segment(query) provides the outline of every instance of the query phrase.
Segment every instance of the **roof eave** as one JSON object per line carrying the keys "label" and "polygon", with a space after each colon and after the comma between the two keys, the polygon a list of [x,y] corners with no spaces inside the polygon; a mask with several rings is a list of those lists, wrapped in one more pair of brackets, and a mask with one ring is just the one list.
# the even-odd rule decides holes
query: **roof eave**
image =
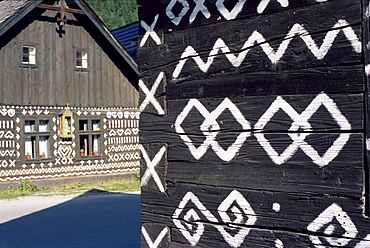
{"label": "roof eave", "polygon": [[42,1],[43,0],[36,0],[34,1],[30,1],[24,6],[21,9],[18,13],[13,15],[7,19],[1,24],[0,31],[0,36],[1,36],[6,32],[15,24],[26,15],[39,5]]}
{"label": "roof eave", "polygon": [[104,25],[102,23],[91,11],[92,11],[86,4],[83,0],[74,0],[81,9],[101,32],[112,45],[118,52],[121,56],[137,75],[139,75],[140,74],[137,63],[135,62],[127,52]]}

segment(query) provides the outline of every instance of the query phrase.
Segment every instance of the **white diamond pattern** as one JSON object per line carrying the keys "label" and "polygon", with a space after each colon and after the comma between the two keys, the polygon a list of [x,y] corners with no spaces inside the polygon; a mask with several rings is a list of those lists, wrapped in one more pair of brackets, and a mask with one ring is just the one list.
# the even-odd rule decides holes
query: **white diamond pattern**
{"label": "white diamond pattern", "polygon": [[[316,164],[321,167],[325,166],[332,162],[339,154],[350,138],[350,133],[340,133],[338,137],[322,156],[309,144],[305,140],[312,130],[309,120],[318,110],[321,106],[325,107],[333,119],[339,126],[340,130],[345,131],[351,130],[351,124],[341,112],[335,102],[326,94],[322,92],[316,96],[303,112],[300,114],[286,101],[279,95],[266,111],[259,119],[253,128],[257,130],[254,134],[257,140],[274,163],[280,165],[286,162],[300,149]],[[189,149],[194,158],[198,160],[204,156],[210,146],[221,160],[229,162],[234,158],[248,137],[251,136],[250,128],[250,124],[244,117],[238,108],[229,98],[225,98],[214,111],[209,112],[199,100],[195,99],[191,99],[178,116],[175,122],[175,129]],[[292,141],[280,155],[265,137],[263,130],[273,117],[279,110],[283,111],[292,119],[292,123],[288,131],[293,132],[298,131],[301,127],[306,133],[287,133]],[[244,132],[240,133],[233,144],[224,150],[216,140],[220,127],[216,119],[228,108],[235,119],[242,127]],[[200,127],[200,129],[205,136],[204,142],[197,148],[181,126],[181,125],[189,114],[192,108],[196,108],[205,119]]]}

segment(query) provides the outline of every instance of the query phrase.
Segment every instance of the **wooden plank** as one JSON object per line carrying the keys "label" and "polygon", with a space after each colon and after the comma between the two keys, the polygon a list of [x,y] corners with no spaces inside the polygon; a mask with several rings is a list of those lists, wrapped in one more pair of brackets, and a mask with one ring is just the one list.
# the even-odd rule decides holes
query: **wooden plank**
{"label": "wooden plank", "polygon": [[[149,232],[141,237],[143,245],[151,246],[147,236],[160,247],[370,247],[369,219],[363,215],[367,208],[364,196],[368,194],[369,168],[365,151],[367,117],[368,79],[364,77],[364,48],[367,39],[368,26],[364,27],[362,15],[368,15],[368,1],[286,1],[217,1],[218,6],[224,4],[232,18],[227,22],[217,8],[215,1],[159,1],[142,0],[139,12],[142,38],[138,54],[141,73],[141,103],[151,99],[142,111],[140,125],[140,141],[148,147],[163,142],[167,144],[166,159],[156,159],[151,188],[142,187],[142,219]],[[167,17],[171,7],[175,16],[182,15],[175,24]],[[158,74],[164,74],[166,82],[153,87]],[[153,178],[157,175],[157,181],[166,182],[166,191],[161,191]],[[237,14],[229,12],[238,3],[241,7]],[[157,106],[165,106],[166,110],[161,116]],[[151,149],[153,159],[159,154],[158,149]],[[181,10],[188,3],[189,11],[180,14]],[[161,166],[167,166],[166,173],[161,173]],[[210,17],[206,16],[205,8],[210,11]],[[142,174],[150,170],[144,166]],[[194,10],[194,20],[189,21]],[[150,96],[146,89],[153,89]]]}
{"label": "wooden plank", "polygon": [[[172,78],[178,79],[185,78],[189,75],[200,77],[220,73],[221,71],[237,73],[247,73],[259,71],[280,71],[307,68],[361,63],[361,46],[359,42],[361,33],[360,18],[361,6],[352,1],[328,2],[327,9],[318,4],[299,9],[294,9],[277,13],[269,17],[266,23],[266,16],[259,16],[249,19],[246,26],[244,20],[216,24],[211,26],[197,27],[165,35],[166,46],[143,47],[137,52],[140,59],[139,69],[143,71],[160,66],[166,66],[172,73]],[[320,46],[326,36],[335,38],[330,45],[325,45],[326,48],[314,55],[312,52],[315,45]],[[294,29],[296,33],[298,28],[303,28],[310,34],[287,40],[287,34]],[[341,32],[331,31],[335,25],[346,26],[346,22],[350,25],[351,35],[344,36]],[[203,67],[203,72],[194,61],[195,52],[204,63],[208,60],[209,68]],[[269,52],[260,45],[255,46],[253,40],[260,40],[262,36],[267,43],[260,41],[260,43],[271,46],[274,52]],[[289,44],[278,52],[279,56],[272,56],[277,50],[285,39]],[[244,45],[252,49],[246,54],[239,55]],[[191,57],[182,63],[178,62],[182,57]],[[218,55],[210,56],[212,50]],[[235,55],[239,56],[239,61],[235,61]],[[314,39],[309,41],[301,38],[310,38]],[[341,7],[338,12],[338,3]],[[224,55],[230,52],[229,57]],[[343,54],[337,57],[336,54]]]}
{"label": "wooden plank", "polygon": [[[38,59],[41,61],[47,61],[48,54],[47,54],[50,48],[50,46],[47,35],[47,31],[46,30],[48,25],[47,22],[42,21],[38,19],[38,31],[39,35],[38,42],[40,44],[39,49],[39,54]],[[38,104],[43,105],[47,105],[47,94],[49,85],[47,81],[47,67],[46,63],[42,63],[44,64],[39,65],[39,80],[38,78],[39,84],[39,90],[38,88],[39,95]]]}
{"label": "wooden plank", "polygon": [[[228,20],[249,18],[254,16],[270,14],[277,12],[282,12],[294,8],[300,8],[314,4],[318,4],[318,1],[301,0],[281,2],[281,5],[276,1],[257,1],[259,0],[239,1],[239,2],[243,3],[236,7],[237,1],[221,1],[219,5],[214,1],[204,1],[197,9],[195,1],[184,1],[189,7],[185,14],[180,14],[184,6],[178,3],[171,8],[170,7],[170,0],[164,0],[159,2],[155,0],[139,0],[139,19],[145,21],[149,24],[153,19],[151,18],[158,14],[160,18],[158,19],[156,27],[176,30],[180,30],[197,26],[210,25],[220,22],[224,22]],[[166,12],[167,7],[172,12],[174,16],[170,18]],[[204,14],[198,10],[202,9],[210,14]],[[326,5],[320,2],[320,6],[324,6]],[[176,24],[172,20],[176,18]],[[192,14],[196,15],[191,18]],[[229,13],[234,12],[235,14]]]}
{"label": "wooden plank", "polygon": [[[369,89],[370,85],[369,86],[370,64],[370,54],[368,45],[364,46],[364,51],[365,79],[365,104],[364,109],[365,107],[366,118],[364,119],[365,125],[366,145],[365,162],[366,160],[364,171],[365,169],[365,184],[364,186],[366,202],[367,202],[365,212],[368,217],[370,214],[370,204],[368,204],[370,201],[370,166],[369,162],[370,148],[370,141],[369,137],[370,137],[369,105],[370,101],[369,97],[370,97]],[[369,7],[363,9],[364,23],[363,39],[367,45],[370,38],[370,34],[369,29],[370,25],[369,20]],[[363,6],[369,5],[369,1],[362,0]]]}
{"label": "wooden plank", "polygon": [[[166,99],[166,89],[167,83],[165,75],[162,71],[148,77],[143,77],[139,80],[139,84],[140,108],[142,112],[149,113],[154,113],[159,115],[163,115],[167,112]],[[153,98],[151,95],[150,91],[153,93]]]}
{"label": "wooden plank", "polygon": [[[57,6],[50,5],[46,4],[39,4],[37,7],[37,8],[48,9],[48,10],[61,11],[61,7]],[[84,14],[84,12],[79,9],[65,8],[64,11],[69,13],[80,14]]]}
{"label": "wooden plank", "polygon": [[103,103],[103,92],[102,88],[103,86],[102,73],[101,66],[102,68],[101,55],[101,50],[97,47],[96,43],[93,43],[93,45],[94,49],[90,51],[93,56],[94,60],[91,60],[94,62],[94,66],[95,68],[93,72],[94,74],[96,89],[95,95],[96,97],[96,106],[100,106],[100,107],[104,106]]}
{"label": "wooden plank", "polygon": [[[304,147],[300,147],[285,160],[279,160],[271,155],[267,148],[253,136],[246,140],[235,155],[228,161],[224,160],[221,152],[209,147],[201,158],[197,159],[184,143],[171,144],[168,152],[169,166],[167,180],[171,182],[186,182],[201,185],[211,185],[223,187],[250,188],[264,190],[291,192],[313,192],[333,194],[341,194],[359,199],[363,196],[363,176],[364,170],[361,152],[363,139],[361,135],[351,134],[349,140],[338,153],[329,158],[331,143],[340,136],[337,134],[311,134],[305,140],[310,148],[311,153]],[[287,134],[276,134],[274,135],[265,135],[271,146],[280,156],[280,158],[285,158],[283,152],[287,153],[287,148],[293,143]],[[220,146],[225,145],[225,140],[216,140]],[[317,151],[319,157],[313,152]],[[225,151],[229,147],[223,147]]]}
{"label": "wooden plank", "polygon": [[[228,241],[232,241],[231,237],[235,237],[234,242],[240,237],[241,247],[276,247],[268,245],[268,240],[273,244],[276,239],[283,241],[285,247],[313,247],[314,236],[319,236],[320,241],[327,245],[331,237],[349,243],[349,247],[353,247],[368,235],[368,219],[364,219],[361,213],[360,201],[355,201],[349,198],[341,197],[331,197],[314,194],[298,194],[249,190],[243,189],[213,187],[204,185],[200,186],[189,184],[176,184],[174,188],[169,187],[168,196],[145,189],[142,192],[143,205],[142,218],[144,223],[158,223],[157,231],[152,227],[152,235],[166,227],[170,228],[171,238],[171,245],[176,243],[189,244],[192,240],[198,247],[230,247],[227,243],[226,232],[230,234]],[[339,239],[343,234],[344,227],[357,238],[353,240]],[[200,218],[195,222],[187,222],[192,211]],[[334,234],[325,233],[326,228],[331,224],[336,225]],[[195,234],[199,227],[203,232],[198,231],[200,237],[197,243],[189,237]],[[249,232],[245,235],[234,236],[242,228],[250,228]],[[179,228],[179,223],[174,223],[177,219],[184,228]],[[244,211],[240,208],[243,201]],[[183,235],[187,229],[189,235]],[[238,212],[239,220],[235,222]],[[225,217],[224,213],[228,214],[229,218]],[[288,244],[296,244],[292,246],[285,246]],[[327,218],[325,223],[322,216]],[[196,225],[203,224],[203,228]],[[219,242],[217,246],[212,242]]]}
{"label": "wooden plank", "polygon": [[141,188],[144,188],[153,190],[157,190],[164,193],[167,189],[166,181],[164,179],[166,178],[168,166],[167,161],[167,156],[166,152],[167,148],[167,145],[163,143],[159,143],[153,144],[142,144],[142,147],[140,148],[142,156],[140,163],[141,165],[140,175],[141,181]]}
{"label": "wooden plank", "polygon": [[[255,129],[259,131],[262,120],[268,120],[262,128],[264,132],[283,132],[305,130],[307,131],[312,130],[316,132],[339,131],[345,129],[346,125],[350,124],[350,130],[356,131],[364,129],[362,118],[363,114],[363,96],[360,94],[351,94],[345,95],[320,93],[316,95],[308,95],[256,96],[225,98],[211,98],[187,100],[172,100],[168,101],[169,106],[168,111],[168,115],[161,117],[146,112],[142,113],[143,119],[147,118],[153,121],[148,122],[141,122],[141,131],[146,132],[155,131],[159,131],[163,132],[163,138],[167,139],[176,132],[175,127],[177,121],[178,125],[183,128],[186,133],[197,134],[204,136],[200,130],[200,127],[209,113],[222,108],[221,103],[228,104],[220,114],[217,119],[221,132],[226,132],[243,130],[247,131]],[[301,115],[304,111],[307,113],[308,106],[316,106],[317,110],[313,112],[308,121],[310,126],[301,126],[300,129],[290,129],[296,114]],[[227,107],[232,108],[235,114],[240,113],[243,118],[249,122],[249,128],[243,128]],[[339,111],[344,118],[345,122],[338,121],[329,113]],[[268,113],[271,113],[271,119],[264,119]],[[183,121],[180,120],[180,115],[184,115]],[[151,138],[149,135],[143,139]],[[279,105],[284,102],[284,106]]]}
{"label": "wooden plank", "polygon": [[[66,33],[64,36],[65,42],[65,51],[64,49],[65,54],[64,54],[66,62],[65,65],[65,83],[66,87],[65,98],[65,102],[75,106],[76,102],[75,103],[77,97],[76,94],[76,90],[71,90],[76,88],[73,77],[74,77],[74,61],[75,53],[72,42],[73,42],[73,33],[74,25],[71,25],[67,23],[64,27],[64,29]],[[69,21],[71,19],[71,15],[67,14],[66,16]]]}
{"label": "wooden plank", "polygon": [[362,93],[364,89],[363,65],[354,65],[356,66],[334,67],[324,67],[309,69],[291,70],[279,72],[262,72],[250,73],[239,75],[233,75],[233,73],[228,73],[211,75],[206,79],[198,79],[190,80],[194,77],[189,75],[188,81],[177,83],[169,83],[166,89],[166,96],[168,100],[175,99],[200,98],[211,97],[233,97],[238,96],[261,95],[300,94],[317,94],[321,92],[330,93]]}

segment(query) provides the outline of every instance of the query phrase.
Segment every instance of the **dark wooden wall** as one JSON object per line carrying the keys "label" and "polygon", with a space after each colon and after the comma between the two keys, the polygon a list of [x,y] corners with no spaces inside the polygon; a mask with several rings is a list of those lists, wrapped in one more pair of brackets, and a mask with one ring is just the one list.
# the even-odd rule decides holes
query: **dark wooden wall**
{"label": "dark wooden wall", "polygon": [[140,137],[142,145],[142,247],[354,247],[359,248],[370,247],[369,194],[369,167],[367,163],[366,141],[368,122],[368,34],[369,0],[316,0],[248,1],[140,0],[141,39],[138,53],[139,67],[142,73],[139,83],[141,94],[141,107]]}
{"label": "dark wooden wall", "polygon": [[[10,30],[1,37],[0,46],[0,72],[1,104],[65,106],[67,102],[74,106],[106,107],[111,106],[137,107],[138,101],[138,93],[136,88],[137,80],[132,70],[118,57],[117,53],[103,37],[100,32],[86,16],[66,13],[68,21],[61,31],[56,21],[57,12],[36,8]],[[34,44],[37,48],[37,66],[22,66],[22,44]],[[75,54],[77,49],[88,49],[88,70],[75,70]]]}

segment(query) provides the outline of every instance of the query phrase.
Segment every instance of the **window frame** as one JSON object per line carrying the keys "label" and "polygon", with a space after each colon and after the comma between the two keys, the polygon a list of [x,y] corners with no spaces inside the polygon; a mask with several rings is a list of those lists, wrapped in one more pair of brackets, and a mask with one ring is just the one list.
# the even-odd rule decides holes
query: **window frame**
{"label": "window frame", "polygon": [[[21,152],[22,156],[21,157],[21,161],[25,162],[29,162],[49,160],[53,159],[52,142],[52,135],[53,135],[51,126],[52,118],[48,116],[26,116],[21,118],[21,126],[22,144]],[[26,159],[27,151],[27,147],[26,142],[28,137],[34,137],[35,146],[33,151],[31,155],[31,159]],[[41,137],[47,137],[48,142],[47,143],[45,158],[41,158]],[[34,121],[34,131],[26,131],[26,121]],[[47,125],[48,129],[45,131],[40,131],[40,121],[48,121]]]}
{"label": "window frame", "polygon": [[[38,52],[37,54],[38,49],[36,44],[24,43],[23,45],[22,43],[21,58],[21,65],[23,66],[30,67],[34,66],[33,67],[37,66],[38,56]],[[30,47],[34,48],[34,54],[31,54],[29,50],[27,53],[24,53],[24,48],[26,48],[27,46],[28,50]],[[24,62],[23,59],[26,54],[28,57],[28,62]],[[31,62],[30,57],[33,57],[35,61]]]}
{"label": "window frame", "polygon": [[[88,49],[81,48],[77,48],[75,49],[74,58],[74,64],[75,70],[88,70],[89,68],[89,53]],[[80,52],[82,55],[81,58],[80,58],[76,55]],[[78,61],[81,61],[81,65],[78,65]],[[84,66],[84,65],[84,60],[86,64],[86,66]],[[86,58],[82,58],[85,56],[86,56]],[[82,54],[83,52],[85,54]]]}
{"label": "window frame", "polygon": [[[77,126],[75,129],[75,135],[77,140],[77,144],[79,144],[75,147],[78,149],[77,152],[79,158],[82,159],[100,158],[103,156],[103,152],[105,148],[103,141],[103,133],[102,128],[103,118],[98,116],[82,116],[75,119],[75,122]],[[99,148],[98,149],[98,154],[94,155],[93,156],[94,146],[94,140],[93,136],[95,135],[99,135],[98,144]],[[88,139],[87,149],[86,147],[82,148],[83,143],[82,142],[82,136],[87,136],[87,141]],[[86,130],[81,130],[81,121],[86,121],[87,126]],[[99,128],[94,130],[93,125],[93,121],[95,121],[98,120],[99,122]],[[81,148],[85,149],[85,155],[83,156],[79,153]]]}

